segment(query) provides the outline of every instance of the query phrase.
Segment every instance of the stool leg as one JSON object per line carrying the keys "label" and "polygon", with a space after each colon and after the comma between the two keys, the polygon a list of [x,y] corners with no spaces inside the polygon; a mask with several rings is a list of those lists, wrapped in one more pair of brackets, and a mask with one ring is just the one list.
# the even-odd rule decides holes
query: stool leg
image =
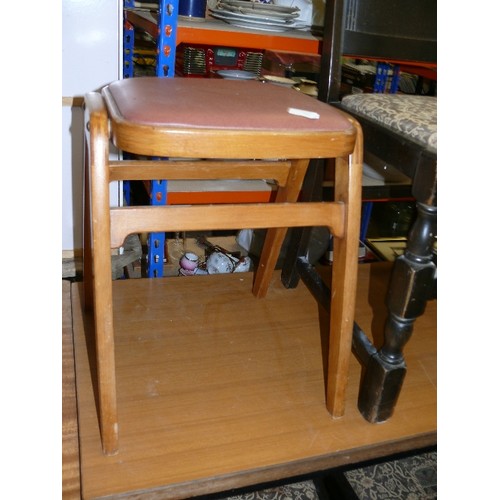
{"label": "stool leg", "polygon": [[118,452],[118,428],[116,394],[113,317],[110,227],[109,172],[108,162],[109,158],[109,136],[107,114],[100,94],[92,94],[86,101],[86,105],[91,109],[90,120],[90,136],[91,206],[91,225],[93,256],[93,270],[94,320],[96,340],[96,349],[100,423],[103,452],[108,456]]}
{"label": "stool leg", "polygon": [[[310,227],[291,228],[289,245],[286,252],[281,275],[281,281],[286,288],[296,288],[299,282],[300,278],[297,266],[298,259],[306,257],[312,230]],[[315,159],[311,160],[304,179],[301,200],[306,202],[313,201],[323,201],[323,196],[322,192],[323,188],[324,168],[324,160]]]}
{"label": "stool leg", "polygon": [[407,370],[402,349],[410,338],[416,318],[424,313],[427,300],[432,297],[434,292],[436,268],[433,259],[432,249],[436,230],[437,208],[417,202],[417,218],[410,232],[405,253],[396,260],[392,274],[387,300],[389,315],[385,327],[385,338],[383,347],[370,358],[361,386],[358,403],[359,410],[370,423],[383,422],[391,417],[399,396]]}
{"label": "stool leg", "polygon": [[[253,288],[253,293],[256,297],[261,298],[265,297],[280,253],[281,247],[286,235],[287,228],[268,228],[255,277]],[[289,175],[285,186],[280,186],[278,189],[275,202],[279,203],[288,202],[294,202],[298,199],[304,178],[310,160],[292,160]]]}
{"label": "stool leg", "polygon": [[[109,239],[101,236],[106,232],[105,228],[109,225],[109,207],[107,213],[103,210],[101,216],[94,212],[93,240],[94,246],[94,317],[96,340],[100,422],[103,452],[109,456],[118,452],[118,430],[115,371],[114,338],[112,292],[112,275]],[[103,217],[99,222],[95,219]]]}
{"label": "stool leg", "polygon": [[90,196],[90,178],[89,155],[89,144],[87,135],[86,133],[85,142],[84,175],[84,222],[83,249],[84,253],[83,258],[83,276],[84,298],[84,305],[86,310],[92,311],[94,298],[93,293],[93,280],[92,257],[91,234],[91,219]]}
{"label": "stool leg", "polygon": [[326,407],[333,417],[340,417],[344,414],[345,406],[345,394],[347,385],[351,355],[355,308],[358,266],[358,252],[361,210],[362,156],[362,136],[359,130],[359,138],[354,153],[349,159],[343,158],[336,158],[335,179],[335,201],[344,203],[345,209],[345,231],[342,238],[334,237],[332,273],[330,289],[330,324],[329,347],[326,394]]}

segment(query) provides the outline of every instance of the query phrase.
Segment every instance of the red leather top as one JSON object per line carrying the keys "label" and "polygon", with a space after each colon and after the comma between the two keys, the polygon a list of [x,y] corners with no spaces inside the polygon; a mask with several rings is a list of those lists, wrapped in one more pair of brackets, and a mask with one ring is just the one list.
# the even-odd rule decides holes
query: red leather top
{"label": "red leather top", "polygon": [[[218,79],[137,77],[117,81],[110,84],[108,88],[118,110],[119,116],[112,116],[113,119],[119,119],[138,124],[171,127],[230,129],[272,131],[284,130],[291,131],[340,131],[352,129],[352,125],[345,116],[333,107],[292,89],[258,81],[242,81]],[[312,119],[292,115],[286,110],[291,107],[319,113],[320,119]]]}

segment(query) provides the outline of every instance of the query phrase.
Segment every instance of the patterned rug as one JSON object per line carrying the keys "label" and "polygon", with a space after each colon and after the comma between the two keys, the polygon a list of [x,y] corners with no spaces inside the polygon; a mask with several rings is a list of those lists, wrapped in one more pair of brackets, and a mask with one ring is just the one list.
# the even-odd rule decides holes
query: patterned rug
{"label": "patterned rug", "polygon": [[315,483],[311,480],[288,484],[276,487],[248,493],[227,497],[225,497],[225,500],[320,500],[321,498],[318,493]]}
{"label": "patterned rug", "polygon": [[428,500],[437,499],[437,451],[429,451],[414,455],[406,456],[380,463],[374,463],[354,469],[348,469],[336,470],[324,476],[319,476],[312,479],[298,481],[257,490],[218,498],[222,500]]}
{"label": "patterned rug", "polygon": [[429,500],[437,498],[437,452],[430,452],[419,455],[399,459],[345,472],[345,477],[360,500],[376,500],[394,499],[417,500]]}

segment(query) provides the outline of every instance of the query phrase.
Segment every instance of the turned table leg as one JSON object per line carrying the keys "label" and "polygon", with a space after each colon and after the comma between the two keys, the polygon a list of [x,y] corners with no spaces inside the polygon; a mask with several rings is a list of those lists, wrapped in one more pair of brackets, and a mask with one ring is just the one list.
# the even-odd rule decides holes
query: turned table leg
{"label": "turned table leg", "polygon": [[417,202],[417,218],[409,234],[406,251],[395,262],[387,297],[387,304],[389,312],[385,327],[385,338],[383,346],[369,358],[359,394],[358,405],[360,411],[370,423],[382,422],[390,418],[394,410],[406,373],[406,365],[403,353],[403,348],[411,336],[415,320],[424,313],[427,301],[432,298],[435,290],[436,266],[433,260],[433,246],[436,234],[437,218],[437,207]]}
{"label": "turned table leg", "polygon": [[[436,163],[431,161],[422,161],[422,168],[417,168],[414,175],[412,191],[417,203],[417,217],[408,236],[406,252],[395,261],[387,296],[388,315],[385,326],[383,346],[378,350],[359,326],[355,322],[353,334],[353,350],[364,367],[364,373],[358,400],[358,407],[365,419],[372,423],[383,422],[392,416],[402,387],[407,370],[403,352],[404,347],[411,337],[416,319],[424,313],[427,301],[435,298],[436,290],[436,266],[433,249],[437,225],[437,206]],[[312,270],[313,266],[308,262],[307,251],[310,234],[310,228],[293,229],[282,272],[282,282],[288,289],[297,286],[299,279],[303,280],[321,305],[328,311],[328,298],[330,290]],[[321,199],[322,169],[310,168],[304,181],[303,200]]]}

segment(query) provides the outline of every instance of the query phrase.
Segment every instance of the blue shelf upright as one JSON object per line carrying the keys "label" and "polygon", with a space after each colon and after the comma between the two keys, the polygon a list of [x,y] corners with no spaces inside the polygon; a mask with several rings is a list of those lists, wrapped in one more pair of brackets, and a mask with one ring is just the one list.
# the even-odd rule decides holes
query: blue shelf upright
{"label": "blue shelf upright", "polygon": [[135,36],[134,28],[132,24],[126,20],[124,21],[123,36],[123,78],[128,78],[133,77],[133,56]]}
{"label": "blue shelf upright", "polygon": [[157,77],[174,77],[175,73],[176,42],[177,36],[178,4],[179,0],[160,0],[159,4],[158,23],[157,63],[156,70]]}
{"label": "blue shelf upright", "polygon": [[[134,76],[133,54],[134,50],[135,36],[134,26],[126,20],[124,20],[123,31],[123,79],[130,78]],[[131,195],[130,190],[130,181],[123,181],[123,194],[126,205],[130,205],[130,199]],[[125,0],[124,6],[127,7],[127,4],[133,3],[133,0]],[[123,153],[125,157],[127,153]]]}
{"label": "blue shelf upright", "polygon": [[[158,233],[149,233],[148,238],[148,252],[147,273],[150,278],[163,277],[163,270],[165,251],[165,232],[160,232]],[[151,182],[150,196],[151,196],[151,205],[166,205],[167,188],[166,190],[167,180],[156,180]]]}
{"label": "blue shelf upright", "polygon": [[[156,76],[171,78],[175,76],[175,62],[177,30],[178,0],[160,0],[159,4]],[[150,233],[148,237],[148,278],[163,277],[163,267],[165,252],[165,232],[159,233]],[[151,205],[165,205],[167,202],[167,180],[156,180],[151,183]]]}
{"label": "blue shelf upright", "polygon": [[[175,77],[175,65],[177,30],[178,8],[178,0],[158,0],[158,20],[156,71],[156,77]],[[162,277],[165,252],[165,232],[153,233],[148,234],[147,274],[149,278]],[[123,30],[123,78],[129,78],[134,77],[134,64],[133,60],[135,39],[134,25],[125,19]],[[167,201],[167,180],[156,180],[151,182],[150,193],[150,204],[155,205],[165,205]],[[125,202],[130,205],[130,182],[124,181],[123,185]],[[123,0],[124,9],[133,9],[143,7],[135,4],[135,0]]]}

